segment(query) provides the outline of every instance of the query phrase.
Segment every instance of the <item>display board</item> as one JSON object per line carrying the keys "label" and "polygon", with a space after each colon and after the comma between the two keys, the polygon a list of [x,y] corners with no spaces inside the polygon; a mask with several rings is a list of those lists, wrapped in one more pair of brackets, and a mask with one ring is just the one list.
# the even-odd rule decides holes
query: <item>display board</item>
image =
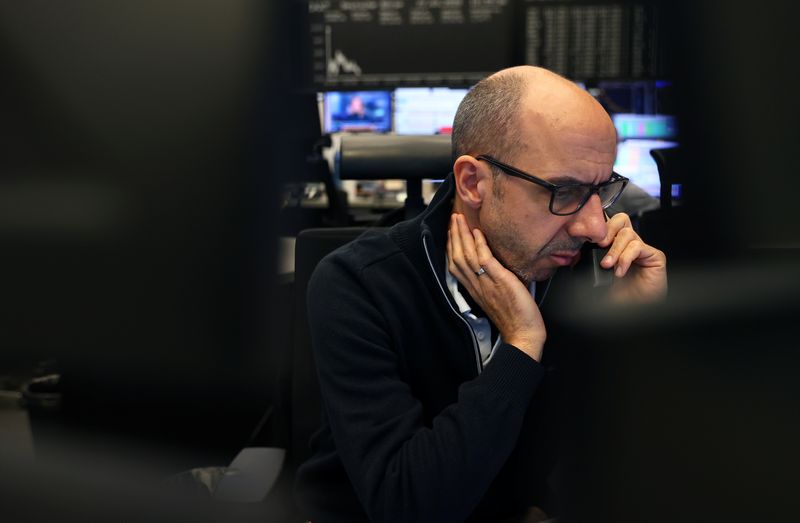
{"label": "display board", "polygon": [[587,80],[656,78],[668,75],[664,57],[663,32],[655,5],[602,3],[588,4],[568,2],[544,2],[537,0],[525,0],[524,15],[525,24],[524,33],[525,63],[542,66],[574,79]]}
{"label": "display board", "polygon": [[450,134],[457,109],[461,101],[468,91],[467,89],[432,88],[400,88],[394,91],[394,131],[401,135],[419,135]]}
{"label": "display board", "polygon": [[342,92],[330,91],[325,94],[324,101],[324,117],[323,128],[325,132],[337,132],[341,131],[356,132],[388,132],[392,129],[391,91],[354,91]]}
{"label": "display board", "polygon": [[512,24],[512,3],[507,0],[309,0],[309,7],[312,48],[313,84],[319,90],[333,90],[351,88],[388,88],[406,86],[446,86],[467,87],[494,71],[512,65],[514,61],[512,33],[508,30]]}
{"label": "display board", "polygon": [[541,65],[575,80],[636,79],[668,76],[662,55],[661,29],[656,7],[646,4],[524,0],[308,0],[311,49],[312,87],[317,90],[389,89],[399,87],[469,87],[488,74],[508,66],[522,64]]}

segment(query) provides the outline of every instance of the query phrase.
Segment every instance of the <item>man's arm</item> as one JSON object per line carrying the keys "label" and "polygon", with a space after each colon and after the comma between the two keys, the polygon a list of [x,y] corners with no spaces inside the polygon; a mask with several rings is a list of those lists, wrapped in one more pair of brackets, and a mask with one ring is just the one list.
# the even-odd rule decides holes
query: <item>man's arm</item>
{"label": "man's arm", "polygon": [[490,364],[478,377],[459,387],[457,402],[446,408],[434,418],[431,426],[425,425],[422,405],[401,376],[401,348],[395,347],[386,322],[364,286],[365,276],[335,258],[321,262],[309,285],[309,317],[323,400],[339,455],[358,496],[370,519],[400,521],[464,521],[475,508],[515,445],[527,406],[543,374],[543,368],[533,359],[511,346],[501,347]]}

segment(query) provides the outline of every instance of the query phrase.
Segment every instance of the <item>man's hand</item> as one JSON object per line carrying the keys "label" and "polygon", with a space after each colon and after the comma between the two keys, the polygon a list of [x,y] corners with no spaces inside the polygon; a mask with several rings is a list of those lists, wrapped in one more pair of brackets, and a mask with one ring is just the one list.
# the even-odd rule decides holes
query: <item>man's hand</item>
{"label": "man's hand", "polygon": [[[522,282],[493,256],[481,231],[477,229],[470,231],[464,217],[459,214],[453,214],[448,232],[447,252],[449,261],[448,269],[465,288],[499,330],[504,342],[513,345],[534,359],[540,362],[546,335],[546,330],[538,308],[529,291]],[[477,274],[482,268],[486,271],[480,275]]]}
{"label": "man's hand", "polygon": [[600,263],[603,268],[609,269],[613,268],[615,277],[610,293],[612,300],[618,302],[649,302],[665,297],[667,290],[666,257],[663,252],[643,242],[632,228],[630,218],[624,213],[618,213],[609,219],[607,226],[607,236],[596,245],[603,248],[611,246],[607,254]]}

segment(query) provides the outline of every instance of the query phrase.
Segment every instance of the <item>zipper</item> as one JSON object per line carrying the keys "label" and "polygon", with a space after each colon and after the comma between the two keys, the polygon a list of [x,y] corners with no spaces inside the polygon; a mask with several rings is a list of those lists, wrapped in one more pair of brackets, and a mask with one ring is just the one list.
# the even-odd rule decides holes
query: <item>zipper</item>
{"label": "zipper", "polygon": [[422,234],[423,245],[429,265],[433,273],[435,279],[444,297],[453,313],[465,324],[472,340],[476,361],[477,372],[479,376],[483,369],[477,340],[474,332],[467,321],[453,306],[450,299],[448,298],[447,293],[440,280],[437,274],[429,252],[426,240],[428,235]]}

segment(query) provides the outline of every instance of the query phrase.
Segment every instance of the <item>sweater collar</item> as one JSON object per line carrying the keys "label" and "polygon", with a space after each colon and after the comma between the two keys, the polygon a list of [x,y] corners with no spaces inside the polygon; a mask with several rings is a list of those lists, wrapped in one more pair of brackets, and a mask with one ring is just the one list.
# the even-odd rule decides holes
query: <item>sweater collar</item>
{"label": "sweater collar", "polygon": [[445,260],[447,231],[452,212],[455,193],[454,176],[451,171],[438,189],[426,210],[419,216],[421,233],[420,240],[424,242],[426,238],[432,249],[430,253],[437,277],[442,282],[446,282],[446,273]]}

